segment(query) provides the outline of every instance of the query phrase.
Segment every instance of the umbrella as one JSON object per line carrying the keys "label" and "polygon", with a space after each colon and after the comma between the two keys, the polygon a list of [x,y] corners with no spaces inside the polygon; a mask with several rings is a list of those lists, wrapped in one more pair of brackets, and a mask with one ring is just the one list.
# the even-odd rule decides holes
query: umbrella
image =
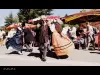
{"label": "umbrella", "polygon": [[76,24],[83,23],[88,21],[91,22],[100,21],[100,10],[96,10],[98,11],[92,11],[79,13],[68,16],[65,18],[65,22],[71,24]]}

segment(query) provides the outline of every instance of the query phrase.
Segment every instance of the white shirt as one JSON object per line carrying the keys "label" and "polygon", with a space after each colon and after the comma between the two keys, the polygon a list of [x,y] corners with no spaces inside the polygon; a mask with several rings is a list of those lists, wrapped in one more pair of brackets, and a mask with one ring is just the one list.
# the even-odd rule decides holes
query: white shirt
{"label": "white shirt", "polygon": [[70,32],[73,37],[76,38],[76,28],[74,26]]}
{"label": "white shirt", "polygon": [[87,30],[91,33],[88,34],[94,34],[93,27],[90,25],[88,25],[89,30]]}
{"label": "white shirt", "polygon": [[68,28],[69,29],[71,28],[67,26],[63,28],[62,33],[65,35],[67,35]]}
{"label": "white shirt", "polygon": [[23,30],[19,27],[17,28],[21,31]]}
{"label": "white shirt", "polygon": [[51,24],[50,27],[51,32],[54,32],[55,30],[55,24]]}
{"label": "white shirt", "polygon": [[8,32],[8,34],[7,38],[12,38],[16,33],[16,31],[12,31],[12,30]]}
{"label": "white shirt", "polygon": [[5,31],[0,31],[0,38],[3,38],[3,36],[5,33]]}
{"label": "white shirt", "polygon": [[97,31],[98,34],[99,32],[99,31],[96,27]]}
{"label": "white shirt", "polygon": [[83,30],[85,34],[87,31],[87,29],[85,28]]}

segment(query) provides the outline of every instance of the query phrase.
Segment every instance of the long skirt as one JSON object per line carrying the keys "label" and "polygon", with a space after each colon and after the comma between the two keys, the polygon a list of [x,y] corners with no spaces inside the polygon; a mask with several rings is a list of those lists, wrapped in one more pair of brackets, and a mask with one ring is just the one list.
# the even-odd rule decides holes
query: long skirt
{"label": "long skirt", "polygon": [[99,35],[95,36],[95,43],[98,44],[98,36]]}
{"label": "long skirt", "polygon": [[98,44],[99,43],[100,45],[100,33],[96,36],[95,37],[95,43]]}
{"label": "long skirt", "polygon": [[53,31],[52,38],[52,44],[55,52],[57,56],[69,55],[72,51],[73,49],[74,51],[74,43],[66,36],[67,39],[66,40],[63,36],[62,38],[59,33],[55,31],[54,33]]}
{"label": "long skirt", "polygon": [[17,44],[15,40],[12,38],[8,39],[8,41],[6,43],[6,48],[9,49],[7,48],[12,47],[14,49],[19,51],[23,49],[23,46],[19,44]]}

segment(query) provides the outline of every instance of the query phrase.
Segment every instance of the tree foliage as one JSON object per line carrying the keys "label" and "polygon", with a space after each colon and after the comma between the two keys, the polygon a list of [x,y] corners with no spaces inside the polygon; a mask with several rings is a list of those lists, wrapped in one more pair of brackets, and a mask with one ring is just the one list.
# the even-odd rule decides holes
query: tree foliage
{"label": "tree foliage", "polygon": [[13,16],[11,12],[8,17],[7,15],[6,19],[5,17],[5,22],[6,26],[11,25],[14,21],[13,20]]}
{"label": "tree foliage", "polygon": [[67,17],[69,15],[67,14],[66,13],[64,17]]}
{"label": "tree foliage", "polygon": [[42,15],[52,15],[51,11],[54,11],[51,9],[19,9],[18,15],[20,23],[21,22],[25,22],[29,20],[29,19],[33,19]]}
{"label": "tree foliage", "polygon": [[14,23],[19,23],[19,19],[18,16],[15,16],[13,19]]}
{"label": "tree foliage", "polygon": [[86,9],[83,9],[79,12],[86,12]]}
{"label": "tree foliage", "polygon": [[98,9],[92,9],[89,11],[96,11]]}
{"label": "tree foliage", "polygon": [[11,13],[10,12],[9,17],[8,15],[5,19],[5,26],[8,26],[12,24],[13,23],[18,23],[19,21],[18,16],[13,17],[13,14]]}

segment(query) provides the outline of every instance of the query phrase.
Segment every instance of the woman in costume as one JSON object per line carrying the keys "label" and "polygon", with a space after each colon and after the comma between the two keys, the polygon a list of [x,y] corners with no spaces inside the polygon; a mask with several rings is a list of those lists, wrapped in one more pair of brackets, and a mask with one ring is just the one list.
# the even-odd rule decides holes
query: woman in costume
{"label": "woman in costume", "polygon": [[11,29],[8,33],[8,37],[7,35],[5,43],[6,43],[6,48],[9,50],[16,51],[20,54],[22,54],[22,50],[23,48],[22,44],[22,40],[21,36],[22,38],[21,32],[22,34],[21,30],[22,29],[18,27],[17,29],[13,29],[15,28]]}
{"label": "woman in costume", "polygon": [[71,52],[74,48],[74,45],[72,41],[65,35],[62,33],[62,27],[60,23],[56,20],[52,21],[54,22],[49,21],[48,24],[52,32],[53,32],[52,37],[52,44],[55,52],[58,58],[67,58],[69,53],[70,53],[70,50]]}

